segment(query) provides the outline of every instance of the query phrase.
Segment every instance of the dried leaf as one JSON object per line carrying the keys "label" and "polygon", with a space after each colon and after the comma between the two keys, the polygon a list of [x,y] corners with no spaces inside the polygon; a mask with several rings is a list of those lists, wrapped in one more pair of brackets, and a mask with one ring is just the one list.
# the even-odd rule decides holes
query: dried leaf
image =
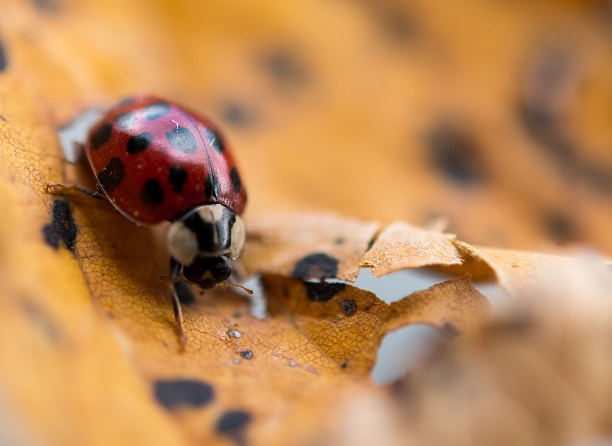
{"label": "dried leaf", "polygon": [[[489,307],[465,278],[440,284],[387,306],[370,292],[346,285],[305,282],[285,276],[354,280],[363,262],[379,274],[428,264],[459,273],[495,274],[508,293],[525,297],[541,291],[561,295],[564,288],[541,277],[567,277],[576,263],[558,257],[481,247],[485,245],[549,251],[581,244],[612,253],[609,200],[611,171],[609,111],[611,89],[606,15],[598,2],[489,5],[463,0],[451,4],[379,2],[216,4],[187,1],[5,0],[0,17],[0,198],[4,210],[0,236],[0,419],[0,443],[19,444],[321,444],[319,434],[342,431],[339,438],[390,444],[395,440],[449,444],[483,438],[490,444],[513,440],[543,444],[543,432],[558,443],[609,432],[607,338],[605,311],[586,312],[572,299],[583,324],[564,323],[572,312],[545,314],[553,305],[541,299],[533,317],[543,330],[491,333],[477,330]],[[271,318],[253,318],[248,300],[222,288],[197,296],[189,287],[182,287],[189,344],[181,354],[165,282],[168,259],[160,229],[135,228],[106,204],[79,197],[53,197],[45,192],[45,181],[88,184],[94,180],[86,165],[65,165],[55,131],[91,106],[103,106],[138,92],[153,93],[181,102],[221,123],[234,147],[250,198],[246,219],[252,234],[243,260],[245,274],[264,274]],[[458,353],[443,353],[415,379],[419,397],[392,402],[367,379],[381,338],[390,331],[415,322],[436,326],[446,338],[461,334]],[[454,236],[407,225],[403,220],[425,227],[440,216],[448,218]],[[369,407],[388,415],[385,430],[360,434],[377,419]],[[356,394],[365,406],[344,411]],[[583,294],[596,294],[590,287],[574,284]],[[415,401],[427,409],[412,416]],[[392,417],[403,417],[399,430]]]}
{"label": "dried leaf", "polygon": [[438,233],[418,228],[403,222],[395,222],[384,229],[371,248],[367,253],[363,262],[364,266],[371,267],[372,274],[378,277],[407,268],[416,268],[425,266],[438,265],[448,266],[462,264],[461,256],[454,244],[455,236],[451,234]]}
{"label": "dried leaf", "polygon": [[557,288],[544,278],[539,289],[543,292],[534,300],[524,301],[520,312],[514,306],[482,326],[477,335],[451,348],[442,347],[423,364],[389,390],[362,394],[349,401],[342,412],[344,417],[335,433],[326,432],[319,440],[325,444],[372,444],[363,439],[374,439],[385,444],[471,445],[560,444],[575,444],[591,439],[608,439],[612,433],[612,385],[609,377],[612,372],[612,357],[609,353],[612,322],[611,273],[602,268],[603,263],[584,258],[557,278]]}
{"label": "dried leaf", "polygon": [[391,331],[412,324],[429,324],[439,329],[443,336],[455,337],[461,334],[469,334],[485,319],[489,309],[488,302],[484,296],[471,286],[466,278],[441,283],[423,291],[417,292],[398,301],[388,304],[376,297],[373,293],[340,283],[329,282],[309,283],[275,276],[265,278],[264,284],[269,296],[269,310],[272,317],[283,317],[288,319],[293,327],[323,353],[335,366],[357,375],[369,373],[373,367],[379,345],[384,335]]}
{"label": "dried leaf", "polygon": [[352,282],[357,278],[361,261],[371,241],[379,227],[378,223],[345,218],[329,213],[273,213],[269,212],[247,221],[249,234],[248,248],[241,260],[248,274],[279,274],[306,279],[337,278]]}
{"label": "dried leaf", "polygon": [[534,297],[542,286],[546,286],[557,277],[561,276],[566,272],[571,271],[572,267],[576,264],[576,260],[572,258],[546,254],[497,249],[482,247],[474,247],[462,241],[457,241],[456,245],[474,258],[483,261],[493,269],[501,286],[512,296]]}

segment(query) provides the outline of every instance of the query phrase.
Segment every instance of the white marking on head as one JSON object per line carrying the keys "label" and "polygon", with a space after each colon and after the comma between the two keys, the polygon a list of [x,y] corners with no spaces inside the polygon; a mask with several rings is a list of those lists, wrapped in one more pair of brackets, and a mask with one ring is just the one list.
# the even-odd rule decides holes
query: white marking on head
{"label": "white marking on head", "polygon": [[183,265],[190,265],[198,254],[199,250],[198,242],[196,234],[181,221],[179,220],[172,223],[167,234],[167,246],[171,256]]}
{"label": "white marking on head", "polygon": [[242,252],[244,248],[246,237],[246,231],[244,223],[240,216],[236,215],[235,221],[231,229],[231,244],[229,253],[232,260],[234,260],[239,257]]}

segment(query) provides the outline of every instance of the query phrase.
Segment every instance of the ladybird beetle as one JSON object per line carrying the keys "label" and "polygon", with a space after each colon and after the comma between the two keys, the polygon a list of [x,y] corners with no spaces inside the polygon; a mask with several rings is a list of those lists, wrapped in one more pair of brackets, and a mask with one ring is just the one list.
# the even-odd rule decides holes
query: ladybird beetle
{"label": "ladybird beetle", "polygon": [[228,279],[232,271],[232,261],[240,255],[245,243],[245,227],[241,217],[247,201],[246,191],[230,149],[217,127],[207,119],[176,104],[153,96],[143,96],[122,101],[111,109],[90,128],[84,151],[97,178],[99,191],[89,194],[107,199],[123,216],[138,224],[151,225],[167,220],[171,222],[166,241],[170,257],[170,276],[175,315],[179,326],[182,344],[186,340],[182,324],[182,314],[175,286],[182,271],[184,279],[203,288],[212,288]]}

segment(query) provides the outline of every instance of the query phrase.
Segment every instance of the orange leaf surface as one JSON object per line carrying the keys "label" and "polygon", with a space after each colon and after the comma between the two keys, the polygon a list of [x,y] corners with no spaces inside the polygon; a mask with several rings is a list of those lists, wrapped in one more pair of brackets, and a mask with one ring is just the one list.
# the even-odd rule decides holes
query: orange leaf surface
{"label": "orange leaf surface", "polygon": [[[610,435],[609,371],[609,268],[594,260],[586,266],[561,254],[581,246],[612,253],[611,208],[610,104],[612,100],[609,27],[601,2],[485,3],[465,0],[443,5],[430,2],[210,2],[150,0],[4,0],[0,24],[0,258],[0,444],[186,444],[407,444],[503,444],[504,440],[544,445],[547,434],[556,444]],[[150,229],[129,223],[108,204],[77,195],[51,196],[45,183],[96,184],[86,164],[67,164],[57,132],[91,107],[107,107],[121,97],[143,92],[178,101],[220,123],[233,147],[250,197],[246,216],[248,246],[235,270],[255,285],[256,302],[267,302],[267,314],[257,318],[244,292],[221,287],[205,292],[180,284],[188,343],[181,351],[167,287],[168,257],[164,241],[165,225]],[[370,377],[383,339],[407,326],[424,324],[436,328],[442,345],[415,372],[392,386],[376,386]],[[388,303],[362,286],[358,276],[363,266],[379,277],[410,268],[432,267],[446,276],[419,292],[396,290],[404,298]],[[510,297],[508,314],[495,313],[467,276],[496,280]],[[429,228],[440,219],[449,222],[449,233]]]}

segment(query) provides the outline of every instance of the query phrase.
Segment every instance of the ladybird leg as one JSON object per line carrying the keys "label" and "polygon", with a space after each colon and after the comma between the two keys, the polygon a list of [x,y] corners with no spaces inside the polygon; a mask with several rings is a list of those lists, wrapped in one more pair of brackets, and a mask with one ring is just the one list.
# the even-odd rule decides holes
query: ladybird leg
{"label": "ladybird leg", "polygon": [[179,341],[182,348],[186,345],[187,339],[184,329],[181,305],[176,289],[176,285],[180,280],[179,274],[182,267],[182,265],[172,257],[170,259],[170,271],[169,273],[171,293],[173,301],[173,307],[175,319],[178,327],[179,335]]}
{"label": "ladybird leg", "polygon": [[46,192],[55,195],[60,195],[68,193],[80,193],[93,198],[108,201],[108,199],[99,187],[96,191],[95,191],[76,185],[68,186],[57,183],[47,182],[46,185]]}

